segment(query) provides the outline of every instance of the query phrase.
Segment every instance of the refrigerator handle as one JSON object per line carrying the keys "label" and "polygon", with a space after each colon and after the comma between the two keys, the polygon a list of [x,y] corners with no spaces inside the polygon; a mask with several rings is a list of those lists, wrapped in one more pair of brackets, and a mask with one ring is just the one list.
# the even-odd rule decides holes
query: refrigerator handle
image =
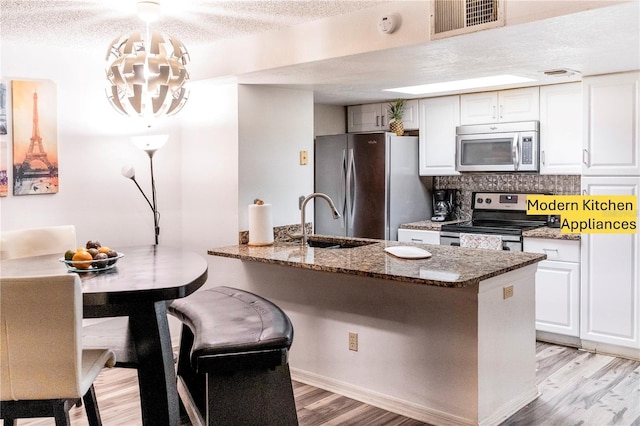
{"label": "refrigerator handle", "polygon": [[349,149],[349,154],[347,172],[347,196],[346,194],[348,216],[347,223],[349,228],[353,228],[353,212],[355,201],[355,190],[356,184],[354,156],[353,149]]}
{"label": "refrigerator handle", "polygon": [[338,194],[338,201],[341,205],[339,207],[341,215],[345,218],[346,211],[347,207],[347,193],[346,189],[347,181],[347,166],[346,149],[344,149],[343,152],[341,168],[340,185],[340,190]]}

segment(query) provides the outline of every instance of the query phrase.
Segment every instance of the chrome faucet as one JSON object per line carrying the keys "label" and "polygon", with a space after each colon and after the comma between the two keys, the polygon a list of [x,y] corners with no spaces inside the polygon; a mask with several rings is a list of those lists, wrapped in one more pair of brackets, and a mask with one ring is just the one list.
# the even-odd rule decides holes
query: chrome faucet
{"label": "chrome faucet", "polygon": [[301,205],[301,217],[302,237],[302,241],[301,243],[304,248],[307,244],[307,235],[305,223],[305,209],[307,202],[311,199],[316,197],[325,199],[329,205],[331,209],[332,213],[334,219],[339,219],[341,216],[330,197],[323,193],[313,193],[304,198]]}

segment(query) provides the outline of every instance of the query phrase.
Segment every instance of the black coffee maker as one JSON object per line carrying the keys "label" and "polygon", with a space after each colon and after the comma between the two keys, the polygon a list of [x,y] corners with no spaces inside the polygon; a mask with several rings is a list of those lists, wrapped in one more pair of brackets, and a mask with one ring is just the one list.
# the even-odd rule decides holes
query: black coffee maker
{"label": "black coffee maker", "polygon": [[433,212],[434,214],[431,219],[433,221],[440,222],[454,219],[455,194],[456,190],[444,189],[435,189],[433,192]]}

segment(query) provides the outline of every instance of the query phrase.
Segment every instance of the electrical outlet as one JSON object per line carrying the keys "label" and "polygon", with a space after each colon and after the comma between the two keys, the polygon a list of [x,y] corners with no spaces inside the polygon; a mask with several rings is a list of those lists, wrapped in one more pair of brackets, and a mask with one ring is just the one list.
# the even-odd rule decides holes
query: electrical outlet
{"label": "electrical outlet", "polygon": [[349,344],[348,346],[349,350],[354,351],[358,351],[358,334],[356,333],[349,332]]}
{"label": "electrical outlet", "polygon": [[513,297],[514,293],[513,285],[509,285],[511,286],[503,287],[503,299],[507,299],[511,297]]}

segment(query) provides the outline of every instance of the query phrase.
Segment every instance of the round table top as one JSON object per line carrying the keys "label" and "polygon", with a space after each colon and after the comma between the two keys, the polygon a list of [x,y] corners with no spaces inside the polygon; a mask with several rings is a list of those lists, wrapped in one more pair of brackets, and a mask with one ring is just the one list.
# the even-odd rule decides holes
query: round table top
{"label": "round table top", "polygon": [[[199,288],[206,282],[208,265],[204,257],[194,252],[166,246],[151,245],[118,248],[118,252],[125,255],[117,261],[113,268],[97,272],[78,272],[82,282],[83,298],[84,306],[116,305],[171,300],[187,296]],[[71,273],[61,259],[64,254],[60,254],[39,256],[0,261],[0,273],[3,277],[18,276],[49,275]]]}

